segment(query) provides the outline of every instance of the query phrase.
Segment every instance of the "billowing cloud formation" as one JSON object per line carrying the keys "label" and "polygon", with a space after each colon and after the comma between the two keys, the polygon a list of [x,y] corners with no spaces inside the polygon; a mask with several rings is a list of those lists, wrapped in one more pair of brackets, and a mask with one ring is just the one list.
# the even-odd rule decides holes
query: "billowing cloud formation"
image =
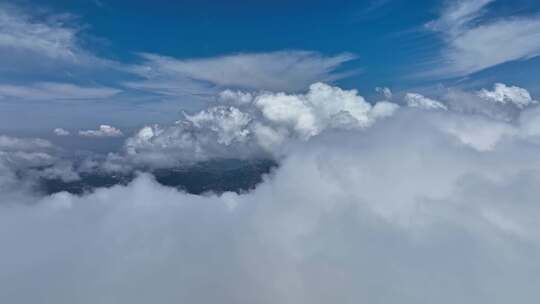
{"label": "billowing cloud formation", "polygon": [[522,88],[514,86],[507,86],[501,83],[496,83],[493,91],[483,89],[477,94],[485,99],[504,104],[511,103],[520,108],[522,108],[538,102],[532,99],[530,93],[526,90]]}
{"label": "billowing cloud formation", "polygon": [[[304,94],[293,94],[264,92],[260,93],[226,90],[219,94],[218,104],[194,114],[187,114],[173,126],[165,127],[157,125],[147,126],[126,141],[126,155],[110,155],[107,167],[115,169],[121,168],[130,170],[134,165],[175,167],[184,162],[193,162],[215,158],[271,158],[278,159],[286,153],[290,145],[299,142],[304,142],[325,131],[334,130],[359,130],[367,128],[380,119],[391,116],[399,107],[397,104],[384,101],[371,105],[354,90],[347,91],[321,83],[316,83]],[[447,132],[458,135],[459,139],[479,149],[490,149],[502,134],[513,133],[514,128],[504,123],[484,123],[490,120],[511,122],[516,120],[524,108],[536,104],[526,89],[496,83],[495,91],[481,90],[477,92],[466,92],[455,89],[451,89],[438,101],[416,93],[405,93],[402,104],[408,107],[426,110],[450,110],[456,113],[481,116],[472,123],[452,121],[447,123],[446,127]],[[491,136],[491,128],[497,129],[496,135]]]}
{"label": "billowing cloud formation", "polygon": [[[156,138],[164,148],[177,141],[176,135],[185,135],[187,142],[204,131],[232,147],[252,133],[232,132],[260,120],[273,129],[280,126],[299,139],[290,144],[280,160],[280,167],[253,191],[247,193],[197,196],[160,186],[147,175],[142,175],[129,185],[97,190],[92,195],[74,196],[64,193],[39,198],[28,198],[30,204],[23,205],[0,192],[0,242],[5,245],[0,252],[0,301],[8,303],[35,303],[44,298],[55,303],[139,303],[177,301],[192,303],[508,303],[533,303],[538,300],[540,239],[537,224],[540,220],[540,166],[540,111],[535,105],[521,109],[516,120],[508,121],[486,115],[453,110],[437,111],[406,107],[396,108],[384,119],[372,119],[376,107],[369,108],[355,92],[317,84],[304,95],[265,94],[239,99],[250,107],[224,105],[193,115],[171,128],[145,128],[133,139]],[[348,112],[349,118],[335,121],[334,113]],[[208,124],[211,132],[195,125]],[[240,113],[249,113],[250,120]]]}
{"label": "billowing cloud formation", "polygon": [[123,135],[122,131],[116,128],[109,125],[100,125],[98,129],[96,130],[89,130],[79,131],[79,135],[81,136],[88,137],[118,137],[123,136]]}
{"label": "billowing cloud formation", "polygon": [[482,20],[482,16],[490,3],[495,0],[461,0],[451,2],[443,11],[440,18],[426,25],[431,29],[442,34],[447,46],[442,53],[444,64],[437,72],[445,77],[466,75],[507,62],[532,58],[540,55],[540,20],[537,16],[529,17],[516,17],[491,20]]}
{"label": "billowing cloud formation", "polygon": [[127,153],[136,163],[155,162],[164,162],[176,166],[178,161],[201,160],[218,157],[264,157],[281,155],[285,146],[296,140],[304,141],[328,129],[358,129],[368,127],[379,118],[391,115],[399,106],[386,102],[380,102],[373,106],[367,102],[354,90],[347,91],[321,83],[312,84],[306,94],[264,93],[253,94],[239,91],[225,91],[220,94],[220,104],[192,115],[186,114],[184,118],[171,127],[147,126],[126,142]]}
{"label": "billowing cloud formation", "polygon": [[142,77],[144,81],[132,82],[125,84],[131,87],[174,96],[191,94],[214,93],[221,88],[259,89],[293,91],[302,90],[310,84],[316,81],[330,81],[342,78],[349,74],[338,73],[334,71],[344,63],[352,60],[356,57],[348,53],[327,57],[315,52],[303,51],[282,51],[269,53],[250,53],[224,56],[215,58],[195,59],[184,60],[152,54],[143,54],[144,63],[129,69]]}

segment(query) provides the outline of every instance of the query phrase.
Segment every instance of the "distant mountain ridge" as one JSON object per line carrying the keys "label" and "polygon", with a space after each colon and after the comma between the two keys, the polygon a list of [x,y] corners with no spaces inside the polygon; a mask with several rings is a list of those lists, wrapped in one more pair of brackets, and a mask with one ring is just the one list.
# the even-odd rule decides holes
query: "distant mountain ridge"
{"label": "distant mountain ridge", "polygon": [[[160,184],[176,188],[192,194],[201,194],[207,192],[221,193],[230,191],[239,193],[252,189],[262,181],[263,175],[270,173],[278,164],[271,160],[248,160],[223,159],[202,162],[180,168],[166,169],[160,169],[149,171]],[[117,185],[126,185],[136,177],[135,171],[125,174],[109,174],[102,172],[93,172],[89,173],[81,173],[79,180],[68,182],[59,179],[39,178],[36,191],[47,194],[52,194],[65,191],[74,194],[81,194],[92,191],[97,188],[110,187]]]}

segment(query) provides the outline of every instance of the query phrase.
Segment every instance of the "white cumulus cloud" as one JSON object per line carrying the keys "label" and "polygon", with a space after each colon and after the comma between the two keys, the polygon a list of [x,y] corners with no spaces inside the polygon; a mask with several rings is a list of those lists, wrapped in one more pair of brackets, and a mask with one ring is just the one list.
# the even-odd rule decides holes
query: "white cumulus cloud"
{"label": "white cumulus cloud", "polygon": [[493,90],[491,91],[484,89],[478,92],[479,96],[487,100],[495,102],[504,104],[511,103],[521,108],[537,103],[537,100],[533,100],[529,92],[525,89],[515,86],[508,86],[504,84],[500,83],[496,83]]}
{"label": "white cumulus cloud", "polygon": [[98,129],[96,130],[82,130],[78,132],[80,136],[87,137],[118,137],[123,136],[123,135],[122,131],[112,126],[108,125],[100,125]]}
{"label": "white cumulus cloud", "polygon": [[[360,96],[356,90],[345,90],[322,83],[314,83],[305,94],[294,94],[265,92],[253,94],[245,92],[223,91],[218,100],[220,104],[194,114],[187,114],[172,127],[149,126],[144,128],[126,142],[126,149],[129,155],[141,162],[143,158],[147,161],[164,160],[174,164],[178,161],[199,160],[217,157],[245,157],[279,155],[281,150],[289,143],[299,140],[304,141],[329,129],[351,129],[368,127],[378,119],[389,116],[399,107],[395,103],[381,102],[373,106]],[[159,157],[164,152],[167,157]]]}

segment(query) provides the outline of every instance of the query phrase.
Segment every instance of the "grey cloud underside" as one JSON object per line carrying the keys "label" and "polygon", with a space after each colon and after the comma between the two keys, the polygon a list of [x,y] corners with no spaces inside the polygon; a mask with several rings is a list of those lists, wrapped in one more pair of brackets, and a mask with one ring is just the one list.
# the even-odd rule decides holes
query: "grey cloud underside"
{"label": "grey cloud underside", "polygon": [[[533,103],[519,108],[521,97],[502,103],[475,92],[452,91],[446,96],[430,99],[448,107],[413,107],[382,104],[386,112],[364,103],[356,92],[318,84],[304,94],[229,92],[221,95],[222,104],[184,117],[177,126],[142,129],[132,139],[147,139],[155,147],[181,139],[183,131],[219,139],[224,147],[252,140],[243,130],[256,122],[287,129],[283,149],[277,149],[279,167],[249,192],[193,195],[160,185],[149,175],[143,174],[130,183],[77,196],[63,192],[48,196],[35,196],[23,190],[10,196],[11,186],[0,193],[0,241],[5,245],[0,253],[0,301],[10,303],[33,303],[45,298],[55,303],[140,303],[176,301],[194,303],[509,303],[534,303],[538,300],[540,235],[536,226],[540,219],[539,193],[540,171],[540,109]],[[49,142],[3,138],[0,145],[6,155],[19,151],[43,151],[54,154]],[[464,95],[478,107],[465,110],[455,99]],[[162,147],[166,157],[173,157],[169,146]],[[166,134],[168,139],[152,142],[152,138]],[[355,120],[334,114],[347,111]],[[130,158],[128,151],[115,157]],[[511,109],[511,115],[497,115]],[[170,127],[173,131],[157,132]],[[490,109],[480,112],[482,105]]]}
{"label": "grey cloud underside", "polygon": [[121,90],[105,87],[86,87],[63,83],[38,83],[29,86],[15,85],[0,85],[0,99],[10,99],[19,100],[40,101],[77,100],[96,100],[110,98],[119,93]]}

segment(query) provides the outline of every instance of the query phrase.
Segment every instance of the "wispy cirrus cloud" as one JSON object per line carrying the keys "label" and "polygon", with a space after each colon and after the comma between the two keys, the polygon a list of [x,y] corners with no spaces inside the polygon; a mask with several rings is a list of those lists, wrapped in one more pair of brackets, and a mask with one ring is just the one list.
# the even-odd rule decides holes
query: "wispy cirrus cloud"
{"label": "wispy cirrus cloud", "polygon": [[[216,94],[225,88],[235,88],[255,90],[294,91],[304,90],[312,83],[319,81],[331,82],[348,76],[358,71],[339,71],[344,64],[355,59],[355,55],[348,53],[326,55],[313,51],[297,50],[233,54],[204,58],[178,58],[146,53],[140,55],[141,63],[123,63],[101,57],[85,47],[87,45],[80,34],[84,26],[78,25],[74,16],[49,14],[38,18],[32,11],[13,6],[3,5],[0,9],[0,70],[5,71],[0,78],[0,97],[36,100],[78,99],[77,100],[111,97],[120,91],[106,86],[122,87],[135,94],[144,93],[163,95],[170,98]],[[73,79],[83,80],[83,83],[109,83],[103,86],[82,86],[72,83]],[[15,85],[11,83],[14,78],[28,82]],[[108,75],[107,80],[102,80],[102,75]]]}
{"label": "wispy cirrus cloud", "polygon": [[529,59],[540,55],[540,16],[511,16],[493,19],[485,18],[485,13],[495,0],[461,0],[452,2],[442,10],[440,18],[427,24],[427,28],[439,34],[444,42],[444,47],[438,59],[434,62],[435,68],[430,74],[435,74],[442,77],[450,77],[467,75],[508,62]]}
{"label": "wispy cirrus cloud", "polygon": [[181,59],[153,54],[142,54],[143,62],[138,65],[130,67],[129,70],[143,78],[143,80],[134,82],[126,82],[127,86],[138,89],[155,92],[166,95],[179,95],[216,92],[221,88],[229,87],[258,90],[262,89],[284,91],[295,91],[304,89],[312,83],[318,81],[331,81],[343,78],[350,74],[335,72],[343,64],[355,59],[355,55],[346,53],[333,56],[325,56],[317,52],[305,51],[280,51],[264,53],[245,53],[208,58],[190,59]]}
{"label": "wispy cirrus cloud", "polygon": [[496,83],[492,91],[485,89],[480,90],[477,94],[481,97],[487,100],[498,103],[503,104],[513,104],[519,108],[523,108],[538,103],[538,101],[534,100],[531,95],[526,89],[515,86],[508,86],[502,83]]}
{"label": "wispy cirrus cloud", "polygon": [[38,69],[57,69],[68,66],[82,66],[88,69],[106,66],[110,67],[116,64],[104,58],[97,56],[85,47],[85,43],[80,34],[85,25],[79,24],[76,16],[67,13],[59,14],[48,13],[38,17],[33,11],[16,6],[4,4],[0,6],[0,67],[5,71],[10,71],[23,69],[27,72]]}
{"label": "wispy cirrus cloud", "polygon": [[121,90],[108,87],[87,87],[66,83],[58,83],[42,82],[28,85],[22,85],[0,84],[0,99],[13,100],[49,101],[62,100],[88,100],[109,98],[121,92]]}
{"label": "wispy cirrus cloud", "polygon": [[29,51],[44,56],[57,59],[64,59],[73,60],[76,56],[76,54],[81,52],[77,40],[77,28],[66,26],[62,19],[37,21],[22,11],[14,7],[8,6],[2,6],[0,9],[0,49],[23,50]]}
{"label": "wispy cirrus cloud", "polygon": [[103,74],[112,80],[127,73],[120,71],[121,64],[97,55],[87,48],[86,43],[80,35],[85,26],[80,24],[76,16],[69,14],[58,14],[48,11],[37,13],[39,9],[32,10],[25,7],[5,4],[0,6],[0,101],[87,101],[111,98],[122,91],[113,81],[104,80]]}

